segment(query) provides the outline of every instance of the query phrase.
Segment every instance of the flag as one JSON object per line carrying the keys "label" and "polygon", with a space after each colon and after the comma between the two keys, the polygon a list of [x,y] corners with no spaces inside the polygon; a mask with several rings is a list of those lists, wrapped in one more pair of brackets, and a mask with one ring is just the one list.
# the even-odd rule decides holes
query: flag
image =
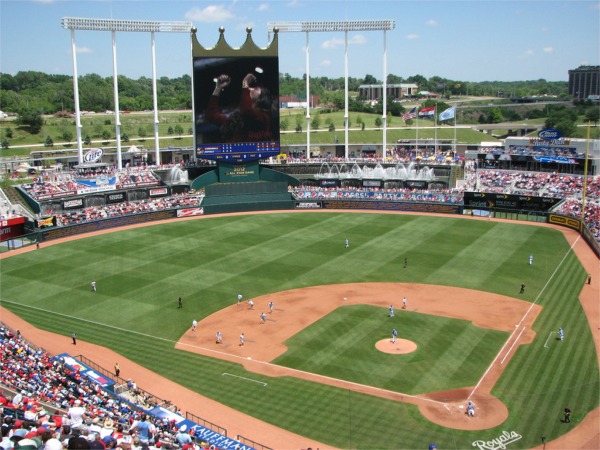
{"label": "flag", "polygon": [[453,106],[440,113],[439,116],[439,121],[443,121],[451,119],[455,117],[456,107],[457,106]]}
{"label": "flag", "polygon": [[432,118],[434,117],[436,108],[434,105],[433,107],[425,108],[421,109],[418,114],[420,116],[418,117]]}
{"label": "flag", "polygon": [[414,107],[413,108],[402,116],[402,120],[405,122],[407,122],[407,120],[412,119],[417,117],[417,109],[418,108]]}

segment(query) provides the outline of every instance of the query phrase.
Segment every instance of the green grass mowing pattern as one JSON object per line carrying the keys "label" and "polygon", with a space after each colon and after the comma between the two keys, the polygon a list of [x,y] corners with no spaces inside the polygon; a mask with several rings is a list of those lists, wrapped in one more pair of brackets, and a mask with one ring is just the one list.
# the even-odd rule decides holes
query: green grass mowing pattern
{"label": "green grass mowing pattern", "polygon": [[[287,341],[288,351],[272,362],[277,364],[384,389],[411,394],[417,394],[475,385],[508,337],[507,333],[476,327],[465,321],[403,311],[390,318],[386,308],[360,305],[352,305],[337,309]],[[390,339],[392,327],[399,331],[398,337],[416,342],[419,348],[411,354],[397,355],[383,353],[375,348],[376,342],[382,339]]]}
{"label": "green grass mowing pattern", "polygon": [[[574,411],[574,422],[598,405],[598,364],[589,328],[576,297],[587,275],[573,256],[569,256],[539,300],[545,308],[535,325],[538,336],[533,344],[519,348],[493,393],[508,405],[511,415],[505,423],[495,429],[476,432],[449,430],[426,421],[415,407],[287,377],[273,379],[246,372],[239,366],[173,349],[173,342],[190,326],[191,318],[201,318],[234,302],[238,291],[249,297],[297,287],[345,282],[397,281],[451,285],[509,295],[532,301],[537,297],[569,248],[558,231],[516,224],[396,215],[319,213],[285,214],[221,217],[152,226],[80,240],[3,260],[1,268],[2,304],[38,326],[68,336],[75,329],[79,338],[99,343],[187,387],[244,412],[294,432],[342,448],[424,448],[433,441],[441,448],[470,448],[473,440],[494,438],[504,430],[515,430],[524,436],[510,448],[525,448],[538,445],[541,431],[551,440],[568,430],[557,421],[566,401]],[[548,331],[564,325],[570,347],[561,354],[542,349]],[[472,359],[457,351],[440,356],[436,364],[444,369],[446,356],[461,354],[465,365],[490,349],[471,348]],[[267,391],[255,383],[240,383],[221,375],[225,371],[268,383]],[[458,372],[448,377],[447,383],[459,385],[463,376]],[[28,304],[71,316],[65,317],[30,308]],[[184,296],[184,311],[176,310],[177,296]],[[425,376],[415,391],[426,390],[429,380]],[[527,283],[527,293],[518,296],[519,282]],[[89,284],[93,278],[98,282],[98,293],[92,293]],[[409,257],[409,269],[400,268],[405,255]],[[526,262],[530,252],[536,257],[533,267]],[[344,250],[344,238],[350,239],[351,249]]]}

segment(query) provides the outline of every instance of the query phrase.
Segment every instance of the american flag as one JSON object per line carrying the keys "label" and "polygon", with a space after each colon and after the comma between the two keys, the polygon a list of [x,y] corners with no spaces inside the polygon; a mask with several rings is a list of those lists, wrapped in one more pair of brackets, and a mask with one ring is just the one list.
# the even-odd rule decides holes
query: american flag
{"label": "american flag", "polygon": [[402,120],[405,122],[410,119],[418,117],[417,116],[417,112],[416,107],[413,107],[413,108],[402,116]]}

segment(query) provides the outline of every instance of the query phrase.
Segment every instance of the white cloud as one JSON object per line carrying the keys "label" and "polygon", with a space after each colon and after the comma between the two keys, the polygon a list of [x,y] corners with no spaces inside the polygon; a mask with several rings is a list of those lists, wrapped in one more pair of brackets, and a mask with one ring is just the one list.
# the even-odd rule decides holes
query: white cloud
{"label": "white cloud", "polygon": [[321,44],[321,48],[330,50],[331,49],[335,49],[339,47],[344,45],[344,40],[339,38],[335,38],[328,40],[325,41]]}
{"label": "white cloud", "polygon": [[522,58],[527,58],[533,56],[535,52],[533,50],[529,49],[530,50],[527,50],[523,53]]}
{"label": "white cloud", "polygon": [[543,49],[544,53],[552,53],[554,52],[554,48],[552,47],[544,47]]}
{"label": "white cloud", "polygon": [[222,6],[218,5],[209,5],[202,9],[195,7],[191,9],[185,13],[185,18],[189,20],[200,22],[221,22],[233,19],[234,16],[231,11]]}
{"label": "white cloud", "polygon": [[[346,40],[339,38],[333,38],[323,42],[321,45],[321,49],[331,50],[340,47],[344,46]],[[348,39],[348,45],[362,45],[367,43],[367,38],[363,35],[358,34],[354,35]]]}
{"label": "white cloud", "polygon": [[431,26],[436,26],[438,25],[438,21],[434,19],[427,19],[429,20],[425,21],[425,24]]}
{"label": "white cloud", "polygon": [[413,41],[413,40],[417,40],[419,39],[419,35],[415,34],[410,34],[406,36],[407,39]]}
{"label": "white cloud", "polygon": [[286,5],[289,7],[293,8],[301,6],[301,4],[299,0],[292,0]]}
{"label": "white cloud", "polygon": [[365,36],[363,35],[358,34],[353,36],[349,39],[348,43],[351,44],[361,45],[366,44],[367,40]]}
{"label": "white cloud", "polygon": [[332,65],[332,61],[328,59],[325,59],[321,61],[320,66],[322,66],[327,67]]}
{"label": "white cloud", "polygon": [[81,54],[90,54],[94,52],[88,47],[76,47],[76,53]]}
{"label": "white cloud", "polygon": [[268,3],[261,3],[256,10],[260,12],[267,11],[270,9]]}

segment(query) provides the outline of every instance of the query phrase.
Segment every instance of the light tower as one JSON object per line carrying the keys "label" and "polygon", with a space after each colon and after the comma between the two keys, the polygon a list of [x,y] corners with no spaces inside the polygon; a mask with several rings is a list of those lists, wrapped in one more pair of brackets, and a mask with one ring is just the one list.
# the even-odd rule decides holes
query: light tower
{"label": "light tower", "polygon": [[268,28],[269,34],[276,28],[281,32],[306,32],[306,97],[307,101],[306,112],[307,159],[310,159],[310,104],[309,100],[310,96],[309,71],[310,66],[309,61],[309,32],[344,32],[345,38],[344,63],[345,93],[345,113],[344,117],[345,125],[345,158],[348,159],[348,127],[349,123],[348,102],[348,31],[384,31],[383,68],[383,158],[386,158],[387,118],[386,114],[387,106],[387,55],[386,32],[395,28],[395,20],[359,20],[357,21],[334,21],[288,22],[268,22]]}
{"label": "light tower", "polygon": [[160,151],[158,129],[158,113],[156,79],[155,32],[191,33],[192,22],[153,21],[141,20],[121,20],[65,17],[60,21],[63,28],[71,31],[71,39],[73,66],[73,81],[76,122],[76,131],[78,151],[78,161],[81,165],[83,158],[80,113],[79,105],[78,82],[75,36],[75,30],[100,31],[110,31],[112,35],[113,77],[113,85],[116,141],[117,145],[117,169],[122,169],[120,126],[116,53],[116,32],[145,32],[151,34],[152,76],[154,120],[155,157],[156,163],[160,163]]}

